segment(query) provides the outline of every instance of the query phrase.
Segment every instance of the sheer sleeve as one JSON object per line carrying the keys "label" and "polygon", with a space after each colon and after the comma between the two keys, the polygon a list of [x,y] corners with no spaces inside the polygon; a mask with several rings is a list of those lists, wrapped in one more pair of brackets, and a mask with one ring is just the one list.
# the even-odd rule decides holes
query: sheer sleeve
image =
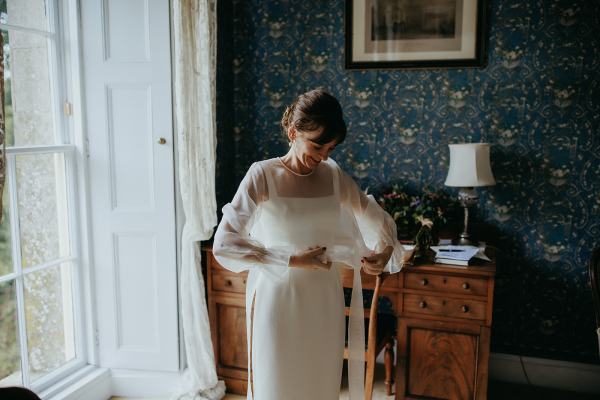
{"label": "sheer sleeve", "polygon": [[241,183],[232,201],[222,208],[223,216],[215,234],[213,245],[213,253],[218,262],[224,267],[234,272],[240,272],[258,266],[281,268],[289,265],[290,252],[282,249],[267,249],[258,241],[252,238],[249,234],[256,218],[258,205],[268,198],[268,191],[263,169],[261,168],[260,163],[253,163]]}
{"label": "sheer sleeve", "polygon": [[395,222],[391,216],[376,202],[372,195],[367,195],[363,193],[353,179],[338,167],[341,202],[354,216],[367,247],[379,252],[384,250],[388,246],[393,246],[393,253],[384,271],[394,273],[399,272],[403,265],[404,248],[397,239],[397,230]]}

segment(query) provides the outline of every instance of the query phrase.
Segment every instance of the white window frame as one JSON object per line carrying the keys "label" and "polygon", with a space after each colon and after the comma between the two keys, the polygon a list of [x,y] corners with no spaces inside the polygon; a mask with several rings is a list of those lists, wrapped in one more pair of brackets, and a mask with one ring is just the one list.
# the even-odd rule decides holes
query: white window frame
{"label": "white window frame", "polygon": [[[49,73],[53,98],[55,145],[7,147],[7,195],[10,199],[10,210],[13,263],[13,272],[0,278],[0,282],[14,281],[17,295],[17,307],[23,384],[38,393],[45,391],[50,396],[57,390],[61,382],[74,375],[90,364],[97,364],[97,337],[95,323],[90,265],[89,216],[89,201],[86,190],[87,174],[85,163],[87,153],[84,136],[81,99],[79,10],[78,0],[46,0],[50,33],[1,23],[2,30],[15,30],[43,35],[48,38]],[[36,266],[28,267],[24,272],[21,265],[18,226],[18,205],[16,201],[15,172],[15,158],[25,154],[63,154],[65,166],[65,181],[71,252],[70,256]],[[58,265],[70,261],[72,275],[73,323],[75,342],[75,358],[32,382],[29,381],[29,367],[24,316],[23,279],[27,274]],[[64,112],[63,105],[69,105],[71,116]]]}

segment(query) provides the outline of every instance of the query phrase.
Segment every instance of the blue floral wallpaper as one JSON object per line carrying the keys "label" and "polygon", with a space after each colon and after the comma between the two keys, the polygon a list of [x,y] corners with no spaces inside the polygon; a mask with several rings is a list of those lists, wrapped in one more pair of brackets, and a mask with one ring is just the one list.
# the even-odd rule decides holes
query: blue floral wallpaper
{"label": "blue floral wallpaper", "polygon": [[336,150],[334,157],[361,185],[373,191],[389,183],[401,183],[418,190],[425,187],[442,188],[448,164],[448,143],[492,142],[492,166],[498,185],[482,189],[476,217],[480,237],[499,248],[498,275],[495,300],[492,351],[557,359],[599,363],[592,305],[586,267],[593,247],[600,245],[600,1],[494,0],[490,6],[488,64],[485,69],[395,70],[348,71],[344,69],[344,1],[227,0],[219,3],[218,128],[219,132],[218,167],[219,204],[228,202],[251,162],[284,154],[288,148],[278,126],[283,109],[301,92],[322,86],[338,97],[345,111],[349,132],[346,142]]}

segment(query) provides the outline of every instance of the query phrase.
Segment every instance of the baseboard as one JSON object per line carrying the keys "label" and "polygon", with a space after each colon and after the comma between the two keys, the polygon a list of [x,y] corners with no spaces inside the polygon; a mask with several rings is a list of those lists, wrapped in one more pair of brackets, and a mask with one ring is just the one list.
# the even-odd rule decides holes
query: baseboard
{"label": "baseboard", "polygon": [[[600,393],[600,365],[530,357],[522,356],[523,366],[519,355],[500,353],[490,353],[489,374],[490,379],[506,382],[572,391],[586,393]],[[378,355],[377,363],[383,363],[383,351]],[[394,347],[395,354],[397,354],[396,347]]]}
{"label": "baseboard", "polygon": [[128,397],[170,397],[180,389],[182,373],[178,372],[146,371],[118,369],[111,369],[111,396]]}
{"label": "baseboard", "polygon": [[600,393],[600,365],[580,363],[523,356],[521,361],[521,357],[517,355],[498,353],[492,353],[490,357],[489,373],[490,379],[521,384],[530,384],[535,386],[587,393]]}
{"label": "baseboard", "polygon": [[81,369],[81,370],[40,393],[40,397],[45,400],[105,400],[111,397],[111,385],[110,370],[89,365]]}

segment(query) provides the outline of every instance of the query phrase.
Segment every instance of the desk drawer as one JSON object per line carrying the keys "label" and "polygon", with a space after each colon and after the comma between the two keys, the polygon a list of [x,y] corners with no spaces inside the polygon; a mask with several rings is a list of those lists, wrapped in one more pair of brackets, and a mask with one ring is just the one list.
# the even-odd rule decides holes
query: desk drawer
{"label": "desk drawer", "polygon": [[405,274],[405,288],[454,293],[484,296],[487,296],[488,282],[486,278],[463,277],[409,272]]}
{"label": "desk drawer", "polygon": [[403,298],[404,302],[404,311],[408,312],[455,318],[478,320],[485,320],[486,316],[486,302],[467,299],[448,298],[429,295],[409,294],[404,294]]}
{"label": "desk drawer", "polygon": [[221,271],[213,271],[212,278],[212,289],[216,291],[220,291],[242,293],[246,293],[246,288],[247,274],[240,274],[228,273]]}
{"label": "desk drawer", "polygon": [[[353,270],[346,268],[339,268],[342,285],[349,288],[353,287]],[[361,280],[363,289],[368,289],[372,290],[375,286],[376,276],[374,275],[370,275],[365,272],[361,270]],[[387,274],[382,284],[381,288],[398,288],[398,273],[394,274]]]}

